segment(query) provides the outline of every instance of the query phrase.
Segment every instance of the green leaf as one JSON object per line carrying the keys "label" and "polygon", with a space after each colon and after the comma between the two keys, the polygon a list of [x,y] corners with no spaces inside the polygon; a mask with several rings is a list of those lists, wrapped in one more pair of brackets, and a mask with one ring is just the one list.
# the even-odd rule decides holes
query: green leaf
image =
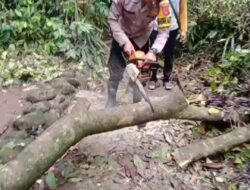
{"label": "green leaf", "polygon": [[7,51],[3,51],[5,52],[2,52],[1,57],[3,60],[7,59],[8,52]]}
{"label": "green leaf", "polygon": [[138,168],[143,168],[144,167],[144,163],[140,158],[138,155],[134,155],[133,159],[134,165]]}
{"label": "green leaf", "polygon": [[51,189],[56,189],[57,185],[57,181],[55,176],[52,172],[48,172],[48,174],[47,174],[45,179],[46,181],[46,182]]}
{"label": "green leaf", "polygon": [[250,159],[250,149],[246,149],[244,152],[244,155],[248,158]]}
{"label": "green leaf", "polygon": [[212,31],[208,34],[208,38],[212,39],[217,35],[218,31],[214,31],[216,30]]}
{"label": "green leaf", "polygon": [[234,162],[235,163],[241,165],[243,164],[242,159],[241,161],[240,157],[237,157]]}
{"label": "green leaf", "polygon": [[209,114],[212,114],[210,115],[215,114],[219,114],[221,111],[219,109],[213,108],[209,108],[209,111],[208,109]]}
{"label": "green leaf", "polygon": [[216,93],[218,89],[218,86],[216,82],[213,82],[211,85],[211,89],[213,93]]}
{"label": "green leaf", "polygon": [[15,8],[15,13],[18,17],[22,17],[22,15],[21,11],[20,11],[16,9]]}
{"label": "green leaf", "polygon": [[235,184],[230,184],[229,188],[227,189],[230,190],[238,190]]}

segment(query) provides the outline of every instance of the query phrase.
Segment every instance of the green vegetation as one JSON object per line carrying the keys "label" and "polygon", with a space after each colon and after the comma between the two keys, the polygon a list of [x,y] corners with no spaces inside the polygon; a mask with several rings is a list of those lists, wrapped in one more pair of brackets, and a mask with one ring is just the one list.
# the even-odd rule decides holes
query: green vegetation
{"label": "green vegetation", "polygon": [[[4,0],[0,2],[0,54],[2,55],[0,61],[1,79],[5,84],[9,84],[16,79],[27,78],[27,72],[30,71],[29,75],[33,77],[38,75],[34,69],[47,69],[54,64],[53,68],[58,67],[57,63],[46,64],[42,63],[33,62],[32,58],[28,64],[21,58],[29,52],[46,55],[59,55],[69,61],[80,62],[99,72],[102,71],[103,65],[105,61],[105,47],[102,39],[104,30],[106,29],[106,19],[108,12],[108,5],[109,1],[97,1],[91,2],[71,0],[54,1],[32,0]],[[13,48],[20,57],[20,61],[14,63],[8,59],[4,59],[6,54],[10,55]],[[43,79],[45,78],[40,76],[35,79]],[[6,72],[10,69],[12,73],[8,74]],[[41,71],[44,73],[49,71]],[[53,69],[48,69],[52,72]],[[46,76],[45,79],[50,79]],[[15,70],[19,72],[17,74]],[[23,73],[21,73],[20,68]],[[40,73],[39,75],[44,75]]]}
{"label": "green vegetation", "polygon": [[[107,26],[107,16],[111,0],[103,0],[97,1],[89,0],[85,1],[81,0],[54,0],[50,1],[40,0],[2,0],[0,3],[0,70],[0,82],[6,85],[31,77],[36,80],[48,80],[52,77],[56,77],[61,71],[53,72],[62,66],[59,63],[63,62],[80,64],[94,72],[98,77],[104,72],[103,65],[107,59],[107,55],[103,38],[108,33]],[[221,72],[225,76],[215,76],[217,80],[222,80],[226,83],[241,81],[249,72],[249,52],[242,53],[242,49],[250,49],[250,0],[231,0],[227,1],[221,0],[203,0],[197,1],[193,0],[189,0],[189,40],[185,47],[185,52],[190,53],[196,53],[203,52],[211,54],[219,61],[218,68],[214,68],[206,75],[208,76],[216,70],[216,73]],[[31,60],[26,64],[26,57],[36,54],[48,60],[41,63]],[[54,62],[50,60],[53,55],[60,60]],[[39,72],[35,71],[39,67]],[[13,62],[13,53],[15,61]]]}
{"label": "green vegetation", "polygon": [[214,56],[215,60],[218,60],[218,64],[209,70],[204,76],[211,86],[211,88],[214,93],[225,94],[226,90],[229,86],[232,89],[226,94],[235,93],[234,87],[240,82],[244,82],[250,73],[250,16],[249,12],[250,8],[250,0],[231,0],[227,1],[221,0],[201,0],[199,1],[189,0],[189,10],[191,22],[189,26],[189,39],[185,49],[189,53],[205,52]]}
{"label": "green vegetation", "polygon": [[[191,22],[189,26],[189,39],[187,47],[190,52],[206,51],[222,56],[223,50],[226,51],[237,46],[244,48],[250,48],[250,37],[249,33],[250,29],[250,17],[249,13],[250,5],[250,0],[230,0],[226,1],[222,0],[203,0],[197,1],[193,0],[189,0],[189,15]],[[232,42],[230,47],[228,45],[230,40]]]}

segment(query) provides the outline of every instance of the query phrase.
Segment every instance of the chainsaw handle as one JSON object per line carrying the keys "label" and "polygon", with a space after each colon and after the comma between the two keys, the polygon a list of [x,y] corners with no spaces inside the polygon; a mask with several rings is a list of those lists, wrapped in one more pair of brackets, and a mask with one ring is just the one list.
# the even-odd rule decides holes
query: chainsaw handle
{"label": "chainsaw handle", "polygon": [[128,53],[121,51],[121,54],[126,64],[131,63],[133,63],[137,65],[136,62],[137,61],[144,61],[144,65],[143,67],[147,65],[145,64],[159,65],[159,62],[155,61],[147,60],[146,62],[144,58],[140,58],[132,60],[129,60],[129,56],[130,57]]}

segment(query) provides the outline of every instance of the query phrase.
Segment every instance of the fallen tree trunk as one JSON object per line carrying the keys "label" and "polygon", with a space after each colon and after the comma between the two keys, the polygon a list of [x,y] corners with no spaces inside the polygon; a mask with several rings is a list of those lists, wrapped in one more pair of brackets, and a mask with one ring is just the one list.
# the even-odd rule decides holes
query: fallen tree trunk
{"label": "fallen tree trunk", "polygon": [[220,152],[224,152],[236,146],[245,142],[250,141],[250,125],[246,126],[248,127],[244,127],[238,128],[228,133],[214,138],[208,139],[192,144],[182,147],[178,149],[173,153],[174,157],[174,158],[180,167],[184,168],[189,164],[194,161],[214,154]]}
{"label": "fallen tree trunk", "polygon": [[[154,107],[155,112],[153,114],[148,104],[144,103],[122,106],[110,109],[83,112],[85,111],[70,114],[56,122],[34,141],[25,148],[14,160],[9,162],[0,168],[0,190],[16,190],[27,189],[34,184],[36,180],[48,170],[53,164],[58,159],[73,145],[86,136],[103,132],[110,131],[155,120],[175,118],[184,119],[204,119],[205,115],[209,113],[208,109],[202,108],[189,107],[181,91],[177,88],[175,88],[164,97],[156,101],[152,102]],[[209,116],[211,120],[218,120],[223,118],[223,111],[216,114],[210,114]],[[196,109],[197,113],[204,113],[203,116],[190,114],[190,110],[193,110]]]}
{"label": "fallen tree trunk", "polygon": [[178,119],[196,120],[197,121],[215,121],[213,122],[222,121],[224,118],[225,114],[223,111],[219,111],[219,109],[217,113],[212,113],[211,114],[210,109],[199,107],[190,105],[186,107],[186,108],[175,114],[175,118]]}

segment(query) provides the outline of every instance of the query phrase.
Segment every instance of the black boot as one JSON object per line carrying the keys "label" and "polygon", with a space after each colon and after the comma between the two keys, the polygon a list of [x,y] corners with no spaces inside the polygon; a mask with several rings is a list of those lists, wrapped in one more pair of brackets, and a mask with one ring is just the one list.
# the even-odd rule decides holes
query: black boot
{"label": "black boot", "polygon": [[116,101],[116,96],[117,90],[119,83],[120,82],[113,81],[109,81],[108,84],[108,99],[106,103],[106,106],[105,107],[107,108],[116,106],[117,102]]}

